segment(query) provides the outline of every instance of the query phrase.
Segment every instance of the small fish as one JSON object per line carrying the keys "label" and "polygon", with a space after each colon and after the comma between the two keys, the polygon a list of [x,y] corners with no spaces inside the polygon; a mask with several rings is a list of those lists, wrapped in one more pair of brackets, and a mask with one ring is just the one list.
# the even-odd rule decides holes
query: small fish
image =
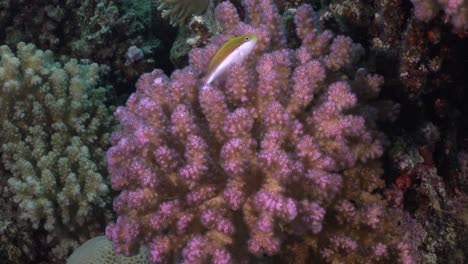
{"label": "small fish", "polygon": [[217,78],[223,74],[232,65],[238,63],[242,63],[247,57],[254,48],[257,42],[258,38],[255,34],[245,34],[233,38],[224,43],[221,47],[215,54],[210,63],[209,66],[206,77],[204,79],[205,86],[211,83]]}

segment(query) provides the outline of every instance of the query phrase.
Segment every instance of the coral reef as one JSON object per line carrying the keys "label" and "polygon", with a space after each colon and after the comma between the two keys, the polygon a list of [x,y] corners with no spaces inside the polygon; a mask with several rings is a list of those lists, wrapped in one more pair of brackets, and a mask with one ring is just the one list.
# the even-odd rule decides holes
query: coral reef
{"label": "coral reef", "polygon": [[464,0],[410,0],[414,6],[414,14],[418,19],[426,22],[434,18],[438,14],[440,10],[443,10],[448,20],[450,20],[454,27],[458,30],[462,32],[468,30],[468,1]]}
{"label": "coral reef", "polygon": [[200,15],[204,13],[207,9],[209,5],[211,0],[159,0],[158,10],[162,10],[162,16],[165,18],[169,18],[170,24],[175,25],[179,25],[179,26],[183,25],[194,15]]}
{"label": "coral reef", "polygon": [[[468,65],[468,0],[229,0],[15,0],[0,0],[0,161],[0,264],[118,263],[326,263],[468,263],[468,98],[466,69]],[[210,58],[224,42],[242,33],[254,33],[261,39],[252,55],[209,86],[202,85]],[[110,113],[133,93],[126,105],[115,112],[122,125],[110,139],[109,135],[117,126]],[[114,208],[119,217],[115,218],[110,205],[114,198]]]}
{"label": "coral reef", "polygon": [[97,64],[81,63],[74,59],[59,62],[55,61],[52,52],[39,50],[32,44],[18,43],[16,53],[7,46],[0,46],[0,125],[2,133],[0,139],[1,162],[8,173],[8,186],[18,207],[18,215],[15,221],[30,222],[33,228],[47,230],[47,241],[54,254],[63,258],[67,256],[69,248],[76,247],[79,243],[101,232],[104,224],[111,219],[112,215],[109,206],[111,198],[109,192],[106,168],[105,152],[110,142],[110,134],[116,125],[112,115],[113,108],[106,105],[111,94],[109,86],[100,86],[100,69]]}
{"label": "coral reef", "polygon": [[457,56],[452,48],[465,45],[461,35],[452,33],[451,28],[440,17],[427,23],[421,22],[409,11],[411,5],[401,0],[381,0],[375,1],[348,0],[344,1],[333,1],[326,9],[321,18],[323,24],[340,32],[351,35],[355,39],[361,41],[370,52],[367,66],[383,74],[396,91],[404,95],[411,100],[417,100],[420,96],[441,88],[445,84],[453,81],[452,73],[457,71],[451,66],[459,64]]}
{"label": "coral reef", "polygon": [[[393,189],[389,189],[389,196],[401,198],[397,206],[405,207],[414,217],[421,226],[421,242],[422,262],[427,263],[465,263],[467,259],[466,243],[468,243],[467,229],[468,225],[468,197],[467,192],[468,186],[463,169],[463,164],[466,158],[464,152],[460,153],[455,164],[458,169],[451,169],[448,175],[444,175],[443,167],[437,168],[434,162],[435,146],[440,140],[437,132],[437,127],[431,124],[427,124],[420,130],[427,135],[428,131],[436,132],[432,137],[417,141],[411,136],[421,138],[421,134],[412,135],[399,138],[392,146],[389,157],[391,162],[393,171],[397,175]],[[438,162],[439,166],[444,163]]]}
{"label": "coral reef", "polygon": [[[389,208],[381,193],[384,183],[381,177],[383,172],[378,158],[382,155],[385,138],[377,129],[376,120],[383,121],[393,107],[390,102],[375,102],[384,78],[354,67],[363,49],[348,37],[315,28],[318,17],[309,5],[302,5],[293,11],[299,47],[289,47],[277,8],[271,0],[243,0],[242,20],[233,4],[224,1],[215,8],[216,17],[224,28],[222,34],[212,38],[207,47],[190,51],[190,65],[173,73],[169,79],[160,69],[144,75],[137,82],[137,91],[129,97],[125,107],[119,107],[115,112],[122,129],[112,135],[112,145],[107,154],[113,189],[121,191],[114,201],[114,209],[119,216],[115,222],[107,226],[106,235],[113,242],[116,252],[131,256],[143,244],[149,248],[152,263],[166,263],[181,260],[185,263],[246,263],[253,261],[294,259],[298,263],[310,263],[313,259],[331,263],[359,263],[364,259],[370,262],[415,263],[417,241],[409,241],[398,225],[403,216],[400,207]],[[255,50],[245,63],[233,66],[225,78],[207,86],[200,85],[210,59],[222,43],[234,36],[246,33],[256,34],[259,39]]]}
{"label": "coral reef", "polygon": [[[118,0],[114,1],[108,0],[103,1],[93,0],[80,1],[76,0],[63,1],[55,0],[20,0],[16,1],[0,0],[0,6],[4,7],[0,13],[0,25],[3,29],[0,33],[0,42],[14,47],[19,42],[33,43],[42,49],[50,49],[56,54],[62,54],[74,58],[85,58],[98,63],[110,66],[110,77],[119,93],[124,93],[128,86],[132,85],[143,72],[149,71],[155,67],[170,68],[170,63],[167,55],[172,43],[175,34],[166,31],[163,29],[171,30],[169,25],[153,14],[156,8],[152,0],[138,1]],[[132,45],[141,49],[145,55],[143,59],[130,63],[126,63],[128,50]],[[153,23],[157,23],[158,31],[152,30]]]}
{"label": "coral reef", "polygon": [[39,263],[44,259],[43,252],[47,252],[47,246],[45,242],[45,232],[39,231],[34,229],[26,222],[20,220],[17,216],[17,204],[12,201],[13,194],[8,187],[7,180],[10,176],[3,168],[0,162],[0,165],[0,241],[0,263]]}

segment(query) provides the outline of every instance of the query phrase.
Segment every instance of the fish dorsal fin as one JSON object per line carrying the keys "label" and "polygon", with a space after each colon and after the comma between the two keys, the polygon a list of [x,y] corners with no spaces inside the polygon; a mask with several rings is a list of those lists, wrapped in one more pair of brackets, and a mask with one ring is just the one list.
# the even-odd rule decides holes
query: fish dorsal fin
{"label": "fish dorsal fin", "polygon": [[235,37],[225,42],[214,55],[209,65],[208,69],[208,73],[212,72],[223,60],[237,48],[244,43],[244,35],[240,35],[242,36]]}

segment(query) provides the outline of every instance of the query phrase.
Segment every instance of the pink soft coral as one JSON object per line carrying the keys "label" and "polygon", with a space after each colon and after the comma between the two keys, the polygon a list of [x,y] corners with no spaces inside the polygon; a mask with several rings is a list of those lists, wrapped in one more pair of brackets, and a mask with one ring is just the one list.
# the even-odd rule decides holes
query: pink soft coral
{"label": "pink soft coral", "polygon": [[[375,97],[382,83],[382,79],[359,70],[356,80],[345,75],[343,70],[356,71],[352,66],[354,52],[360,48],[347,37],[334,35],[331,31],[320,31],[312,26],[315,16],[309,4],[298,7],[295,17],[297,34],[303,43],[297,50],[288,48],[280,16],[271,0],[244,0],[247,22],[241,22],[234,6],[228,2],[219,3],[216,13],[224,28],[223,34],[215,37],[206,48],[191,50],[189,67],[175,71],[169,79],[159,70],[143,75],[137,84],[137,90],[116,113],[123,129],[113,135],[113,146],[107,153],[113,188],[122,191],[113,204],[120,217],[107,227],[107,236],[112,240],[117,251],[127,254],[141,244],[149,246],[153,262],[169,262],[182,256],[184,263],[241,263],[268,255],[284,254],[281,250],[295,244],[316,245],[307,249],[314,257],[332,261],[336,259],[358,261],[371,254],[375,258],[385,258],[387,250],[396,252],[400,236],[394,229],[397,217],[390,218],[381,197],[370,193],[381,186],[379,163],[374,160],[382,154],[381,136],[374,131],[375,123],[371,115],[364,116],[359,103]],[[232,36],[254,32],[259,38],[258,45],[246,62],[232,67],[224,78],[202,88],[199,84],[210,59],[221,44]]]}

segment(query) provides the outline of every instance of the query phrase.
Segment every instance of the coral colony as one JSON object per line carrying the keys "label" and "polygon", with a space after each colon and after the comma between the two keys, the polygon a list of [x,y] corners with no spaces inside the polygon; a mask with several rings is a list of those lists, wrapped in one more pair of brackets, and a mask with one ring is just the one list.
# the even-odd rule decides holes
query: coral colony
{"label": "coral colony", "polygon": [[54,60],[51,52],[43,52],[31,44],[18,43],[16,55],[6,46],[0,46],[0,82],[2,89],[0,93],[1,122],[0,127],[2,132],[0,136],[2,165],[11,174],[8,178],[8,187],[15,194],[13,198],[18,204],[20,218],[31,222],[34,228],[43,228],[49,232],[49,240],[58,239],[56,251],[65,251],[80,244],[80,238],[90,239],[89,235],[97,235],[107,216],[111,216],[108,182],[103,177],[106,173],[105,151],[108,147],[110,134],[115,122],[112,118],[113,109],[104,104],[109,87],[98,87],[99,69],[97,64],[81,64],[75,59],[65,61],[64,65]]}
{"label": "coral colony", "polygon": [[[113,189],[121,191],[113,202],[118,219],[107,226],[106,235],[113,242],[116,252],[131,255],[142,245],[148,246],[153,263],[172,263],[181,257],[182,263],[243,263],[281,254],[281,249],[289,249],[291,255],[307,254],[329,262],[347,260],[351,263],[364,259],[369,261],[394,260],[403,263],[414,263],[410,250],[412,244],[396,229],[400,213],[389,210],[381,196],[372,192],[383,185],[381,167],[377,159],[383,154],[382,135],[376,131],[375,121],[379,108],[370,103],[378,94],[384,78],[354,67],[353,62],[358,58],[362,48],[350,39],[327,30],[321,31],[314,27],[316,16],[310,5],[303,5],[297,8],[294,18],[296,33],[301,42],[300,48],[292,49],[288,45],[276,6],[269,0],[248,0],[242,2],[246,12],[243,22],[231,2],[223,2],[216,7],[215,13],[224,31],[203,48],[190,51],[190,65],[173,73],[169,79],[160,69],[143,75],[137,83],[137,91],[129,97],[125,107],[119,107],[115,113],[122,128],[112,136],[112,145],[107,154]],[[233,66],[225,77],[202,89],[200,84],[211,58],[220,46],[232,37],[242,34],[254,34],[258,36],[256,48],[245,62]]]}

